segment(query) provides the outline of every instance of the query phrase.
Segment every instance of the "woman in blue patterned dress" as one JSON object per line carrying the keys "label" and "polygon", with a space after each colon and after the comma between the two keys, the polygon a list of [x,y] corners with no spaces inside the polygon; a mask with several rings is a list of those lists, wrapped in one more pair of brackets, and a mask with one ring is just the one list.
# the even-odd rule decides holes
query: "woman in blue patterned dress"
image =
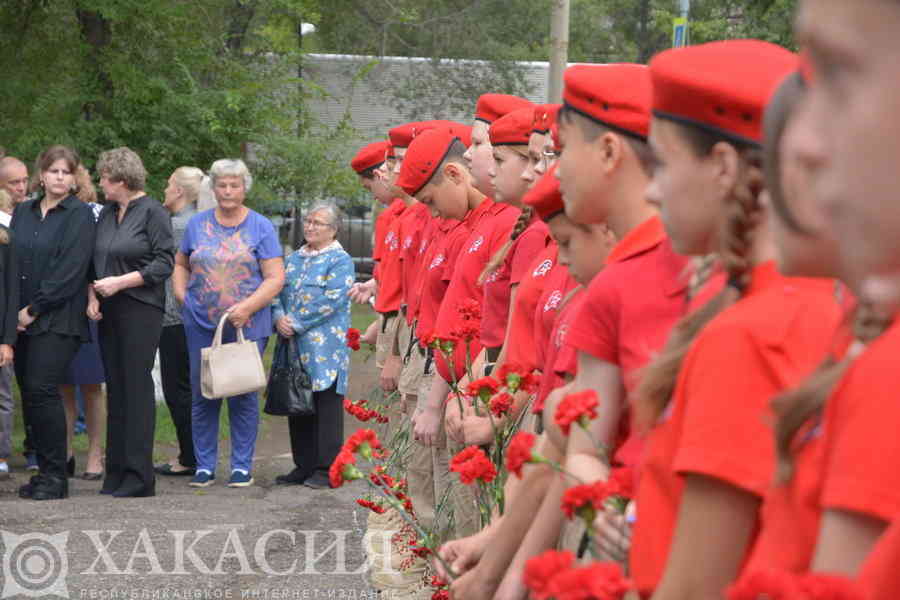
{"label": "woman in blue patterned dress", "polygon": [[350,324],[350,304],[347,294],[355,278],[353,260],[336,239],[339,225],[339,212],[333,205],[318,204],[309,211],[303,223],[305,244],[286,259],[285,286],[273,304],[273,316],[279,336],[295,340],[300,360],[312,380],[316,413],[310,416],[289,417],[291,447],[295,469],[288,474],[277,477],[276,482],[283,485],[302,484],[315,489],[329,487],[328,470],[341,447],[343,436],[343,398],[347,388],[349,357],[345,334]]}

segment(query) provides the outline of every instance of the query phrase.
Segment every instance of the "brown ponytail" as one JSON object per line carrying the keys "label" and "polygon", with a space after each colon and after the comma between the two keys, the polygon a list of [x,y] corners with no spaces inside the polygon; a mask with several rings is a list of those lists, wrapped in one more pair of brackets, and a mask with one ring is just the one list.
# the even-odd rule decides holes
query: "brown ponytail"
{"label": "brown ponytail", "polygon": [[514,242],[527,228],[531,222],[533,214],[533,208],[530,206],[524,206],[511,232],[510,237],[488,262],[478,279],[478,284],[483,285],[487,278],[497,269],[503,264]]}
{"label": "brown ponytail", "polygon": [[815,416],[820,414],[827,400],[860,351],[859,345],[867,345],[879,337],[891,324],[892,318],[883,311],[877,310],[871,302],[861,302],[851,316],[853,321],[852,326],[856,347],[851,346],[843,360],[839,361],[830,355],[801,385],[794,389],[781,394],[772,401],[772,407],[776,417],[774,432],[777,458],[776,471],[776,481],[780,484],[787,484],[794,474],[793,443],[798,431]]}
{"label": "brown ponytail", "polygon": [[724,142],[733,145],[740,153],[742,164],[739,178],[727,200],[726,212],[719,238],[721,246],[718,252],[719,259],[728,276],[728,285],[705,305],[683,318],[675,325],[663,350],[644,370],[637,391],[636,415],[639,424],[649,429],[665,410],[673,395],[681,365],[696,336],[716,315],[739,299],[749,284],[753,265],[751,254],[754,242],[754,234],[761,217],[760,194],[763,188],[762,157],[760,149],[754,146],[740,144],[686,125],[679,125],[699,156],[707,155],[717,143]]}

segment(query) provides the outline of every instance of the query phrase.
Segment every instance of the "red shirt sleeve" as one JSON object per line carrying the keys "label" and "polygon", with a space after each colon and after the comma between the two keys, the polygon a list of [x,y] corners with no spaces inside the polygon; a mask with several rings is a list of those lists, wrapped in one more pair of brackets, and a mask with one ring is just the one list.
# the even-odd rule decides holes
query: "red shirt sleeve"
{"label": "red shirt sleeve", "polygon": [[520,283],[532,269],[532,264],[538,256],[542,254],[547,245],[549,230],[543,221],[536,221],[527,228],[515,242],[510,263],[510,284],[515,285]]}
{"label": "red shirt sleeve", "polygon": [[823,508],[837,508],[861,513],[884,520],[890,520],[900,513],[900,444],[897,439],[900,428],[900,407],[893,379],[897,370],[897,357],[900,352],[900,329],[895,325],[872,345],[855,363],[834,395],[829,400],[829,408],[825,425],[826,447],[825,471],[821,502]]}
{"label": "red shirt sleeve", "polygon": [[578,351],[586,353],[600,360],[619,365],[618,356],[620,323],[622,303],[617,271],[618,263],[606,267],[594,277],[587,290],[587,296],[574,317],[572,329],[567,338],[570,345]]}
{"label": "red shirt sleeve", "polygon": [[897,573],[897,569],[900,564],[900,518],[899,516],[892,526],[881,539],[872,553],[866,560],[860,573],[859,582],[863,590],[869,595],[865,597],[871,600],[895,600],[900,597],[900,578]]}

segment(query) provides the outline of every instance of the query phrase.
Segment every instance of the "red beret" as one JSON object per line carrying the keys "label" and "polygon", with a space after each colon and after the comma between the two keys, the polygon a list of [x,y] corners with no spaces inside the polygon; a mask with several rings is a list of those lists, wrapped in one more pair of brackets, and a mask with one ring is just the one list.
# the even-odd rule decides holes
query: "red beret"
{"label": "red beret", "polygon": [[533,208],[540,218],[546,221],[564,210],[564,206],[560,190],[559,181],[556,175],[556,165],[554,164],[534,186],[527,192],[523,198],[523,203]]}
{"label": "red beret", "polygon": [[496,120],[505,115],[519,109],[533,107],[533,103],[523,98],[511,95],[490,93],[481,95],[476,103],[475,119],[491,124]]}
{"label": "red beret", "polygon": [[489,128],[489,136],[491,144],[495,146],[502,145],[527,145],[531,136],[534,108],[530,107],[516,110],[501,117],[492,123]]}
{"label": "red beret", "polygon": [[389,134],[390,143],[395,147],[404,148],[408,148],[414,138],[419,134],[426,130],[435,128],[438,121],[420,121],[407,123],[397,126],[389,130]]}
{"label": "red beret", "polygon": [[646,138],[649,132],[651,93],[650,73],[645,65],[622,63],[620,64],[588,65],[576,65],[567,69],[564,74],[564,84],[563,101],[566,106],[594,121],[621,133]]}
{"label": "red beret", "polygon": [[551,127],[555,124],[558,112],[561,104],[543,104],[535,106],[533,113],[532,133],[537,133],[545,135],[550,131]]}
{"label": "red beret", "polygon": [[389,142],[383,140],[377,142],[371,143],[360,149],[351,161],[351,166],[357,173],[361,173],[369,169],[377,167],[384,163],[388,152]]}
{"label": "red beret", "polygon": [[468,148],[471,144],[471,138],[472,126],[453,121],[439,120],[428,122],[435,125],[433,128],[440,128],[448,131],[457,137],[459,137],[462,143]]}
{"label": "red beret", "polygon": [[408,148],[402,164],[396,184],[405,191],[408,195],[413,196],[421,190],[431,179],[451,148],[453,142],[460,139],[447,128],[436,128],[417,135]]}
{"label": "red beret", "polygon": [[562,151],[562,147],[560,142],[558,122],[554,122],[551,126],[550,133],[553,145],[554,151],[558,153]]}
{"label": "red beret", "polygon": [[656,116],[695,126],[739,141],[760,144],[763,136],[762,125],[764,109],[776,87],[788,73],[797,69],[798,61],[795,54],[779,46],[759,40],[729,40],[664,51],[651,60],[650,69],[653,87],[653,111]]}

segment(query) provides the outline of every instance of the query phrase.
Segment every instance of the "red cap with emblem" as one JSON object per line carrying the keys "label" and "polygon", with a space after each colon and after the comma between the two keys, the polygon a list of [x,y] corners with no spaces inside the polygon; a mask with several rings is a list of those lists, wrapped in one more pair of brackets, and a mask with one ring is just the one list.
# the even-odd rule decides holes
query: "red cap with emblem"
{"label": "red cap with emblem", "polygon": [[690,125],[746,143],[761,144],[763,137],[763,115],[770,97],[783,78],[798,67],[797,55],[779,46],[759,40],[729,40],[670,50],[660,53],[650,63],[653,92],[652,110],[655,116]]}
{"label": "red cap with emblem", "polygon": [[459,137],[446,128],[438,128],[426,131],[420,135],[417,135],[408,148],[399,173],[396,184],[405,191],[408,195],[413,196],[421,190],[430,180],[449,152],[453,144]]}
{"label": "red cap with emblem", "polygon": [[555,123],[558,112],[561,104],[543,104],[535,106],[533,113],[532,133],[538,133],[544,135],[548,134]]}
{"label": "red cap with emblem", "polygon": [[534,109],[530,107],[517,110],[502,116],[491,124],[489,128],[489,136],[492,146],[507,145],[528,145],[532,127]]}
{"label": "red cap with emblem", "polygon": [[480,96],[476,104],[475,119],[490,124],[501,117],[518,109],[534,107],[533,103],[526,99],[511,95],[491,93]]}
{"label": "red cap with emblem", "polygon": [[379,141],[367,145],[359,150],[350,163],[352,168],[359,174],[369,169],[375,168],[383,164],[388,154],[389,141]]}
{"label": "red cap with emblem", "polygon": [[468,148],[471,144],[471,138],[472,126],[453,121],[438,120],[430,122],[436,126],[432,127],[436,129],[439,128],[444,129],[456,136],[460,138],[461,142]]}
{"label": "red cap with emblem", "polygon": [[564,206],[560,190],[559,181],[556,175],[556,165],[553,165],[545,174],[525,195],[522,200],[524,204],[531,206],[541,219],[545,221],[564,211]]}
{"label": "red cap with emblem", "polygon": [[623,63],[619,64],[589,65],[575,65],[565,70],[563,100],[566,107],[600,124],[620,133],[646,139],[649,131],[651,96],[651,86],[648,68],[643,65]]}

